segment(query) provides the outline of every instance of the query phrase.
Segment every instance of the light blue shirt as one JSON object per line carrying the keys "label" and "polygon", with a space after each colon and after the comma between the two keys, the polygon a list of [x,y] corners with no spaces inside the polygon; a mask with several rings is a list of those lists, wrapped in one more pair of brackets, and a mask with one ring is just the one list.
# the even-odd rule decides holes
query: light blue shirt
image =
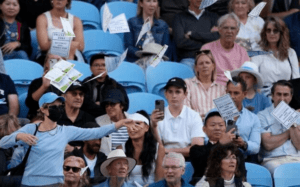
{"label": "light blue shirt", "polygon": [[[109,179],[107,179],[107,180],[93,187],[113,187],[109,185]],[[126,182],[125,181],[121,187],[135,187],[135,186],[129,183]]]}
{"label": "light blue shirt", "polygon": [[[40,186],[54,184],[59,183],[63,183],[64,179],[63,170],[64,154],[64,150],[69,141],[79,141],[88,140],[99,139],[117,130],[116,129],[114,124],[110,124],[102,127],[97,128],[85,129],[72,126],[62,126],[58,125],[55,129],[45,132],[37,131],[36,137],[38,138],[37,144],[32,147],[26,165],[24,173],[22,180],[22,185],[33,186]],[[3,137],[0,141],[0,148],[6,149],[15,145],[23,145],[27,152],[29,146],[25,143],[21,141],[16,141],[16,137],[18,133],[23,133],[34,134],[36,128],[36,124],[28,124],[23,127],[10,135]]]}
{"label": "light blue shirt", "polygon": [[[279,122],[273,117],[271,113],[274,109],[274,105],[271,105],[271,106],[260,112],[258,114],[259,120],[260,118],[262,128],[261,129],[261,134],[267,133],[271,133],[273,135],[278,135],[283,133],[288,130]],[[270,158],[274,157],[290,155],[291,156],[299,156],[297,150],[292,143],[290,139],[285,142],[285,143],[271,151],[266,150],[262,147],[260,152],[260,156],[263,158]]]}
{"label": "light blue shirt", "polygon": [[251,155],[256,154],[259,152],[261,140],[261,135],[260,133],[261,129],[261,125],[259,119],[256,114],[255,114],[251,112],[247,109],[243,107],[241,111],[240,110],[240,115],[236,123],[236,124],[238,128],[239,134],[242,139],[247,142],[248,146],[247,150],[244,153],[244,155]]}
{"label": "light blue shirt", "polygon": [[254,110],[252,112],[256,114],[261,111],[270,106],[272,105],[271,100],[262,94],[257,92],[253,98],[251,99],[249,99],[245,98],[242,103],[243,103],[243,106],[246,107],[250,106],[254,108]]}

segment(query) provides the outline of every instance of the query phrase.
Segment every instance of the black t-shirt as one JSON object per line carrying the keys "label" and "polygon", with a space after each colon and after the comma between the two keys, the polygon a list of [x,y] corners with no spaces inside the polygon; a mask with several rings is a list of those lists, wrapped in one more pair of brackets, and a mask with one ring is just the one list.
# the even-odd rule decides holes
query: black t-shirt
{"label": "black t-shirt", "polygon": [[11,76],[9,76],[5,74],[1,74],[0,72],[0,115],[8,113],[9,107],[8,95],[12,94],[16,94],[17,95],[16,89],[15,88],[14,83],[10,77]]}
{"label": "black t-shirt", "polygon": [[288,0],[274,0],[274,2],[272,12],[275,13],[284,12],[294,8],[299,9],[300,9],[299,0],[292,0],[288,8],[286,5],[287,2],[284,2]]}

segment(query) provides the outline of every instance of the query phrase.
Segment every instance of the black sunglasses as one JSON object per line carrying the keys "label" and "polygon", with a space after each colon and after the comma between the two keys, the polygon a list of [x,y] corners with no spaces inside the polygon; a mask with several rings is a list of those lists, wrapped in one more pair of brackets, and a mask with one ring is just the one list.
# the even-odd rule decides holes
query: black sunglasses
{"label": "black sunglasses", "polygon": [[206,55],[211,53],[211,51],[209,50],[201,50],[196,52],[196,56],[202,54],[206,54]]}
{"label": "black sunglasses", "polygon": [[81,169],[82,168],[77,167],[63,166],[64,171],[69,171],[71,168],[74,173],[78,173]]}
{"label": "black sunglasses", "polygon": [[56,105],[46,106],[45,108],[56,110],[62,108],[64,108],[64,104],[60,105]]}

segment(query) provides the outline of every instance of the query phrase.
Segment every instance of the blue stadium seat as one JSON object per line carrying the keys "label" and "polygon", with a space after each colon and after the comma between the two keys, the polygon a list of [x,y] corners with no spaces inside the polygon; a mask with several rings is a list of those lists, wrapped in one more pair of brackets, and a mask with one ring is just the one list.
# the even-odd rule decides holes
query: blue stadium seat
{"label": "blue stadium seat", "polygon": [[79,1],[73,1],[71,5],[71,9],[66,11],[78,17],[82,20],[84,30],[95,29],[100,29],[99,15],[99,11],[93,4],[85,2]]}
{"label": "blue stadium seat", "polygon": [[38,47],[38,45],[39,47],[37,38],[36,34],[36,30],[35,29],[30,31],[31,39],[32,53],[30,57],[31,58],[29,59],[34,61],[35,60],[37,56],[39,51]]}
{"label": "blue stadium seat", "polygon": [[67,60],[70,62],[74,64],[75,64],[74,68],[83,74],[78,80],[83,81],[86,77],[91,76],[92,72],[91,73],[90,67],[89,65],[85,63],[72,60]]}
{"label": "blue stadium seat", "polygon": [[145,92],[146,90],[146,84],[144,70],[143,72],[142,68],[137,65],[133,63],[128,63],[130,62],[123,61],[117,69],[107,74],[121,84],[122,85],[123,85],[127,93],[127,94],[137,92]]}
{"label": "blue stadium seat", "polygon": [[146,71],[146,79],[148,92],[151,93],[159,95],[163,97],[165,97],[163,88],[166,84],[168,80],[174,77],[179,77],[183,79],[188,78],[194,77],[195,75],[192,69],[190,68],[186,65],[174,62],[169,62],[165,61],[167,62],[160,62],[155,68],[151,66],[148,67]]}
{"label": "blue stadium seat", "polygon": [[275,169],[274,174],[274,182],[276,187],[300,187],[300,177],[299,173],[300,169],[300,163],[287,163],[289,164],[285,164],[281,165]]}
{"label": "blue stadium seat", "polygon": [[247,175],[247,182],[251,184],[252,186],[253,187],[272,187],[273,185],[272,178],[270,173],[265,167],[255,164],[246,162],[245,165],[246,165]]}
{"label": "blue stadium seat", "polygon": [[111,34],[107,31],[106,33],[101,30],[87,30],[89,31],[84,31],[84,37],[85,47],[83,53],[88,63],[92,55],[99,53],[99,52],[118,56],[122,54],[124,50],[122,41],[119,36],[115,35],[116,34]]}
{"label": "blue stadium seat", "polygon": [[192,162],[186,162],[185,171],[184,175],[182,177],[188,184],[191,180],[194,173],[194,169],[191,163]]}
{"label": "blue stadium seat", "polygon": [[19,96],[20,95],[28,91],[28,88],[30,84],[33,80],[42,76],[43,74],[43,67],[37,63],[32,61],[19,59],[16,59],[12,60],[8,60],[4,61],[5,68],[8,75],[10,76],[14,83],[17,91]]}
{"label": "blue stadium seat", "polygon": [[128,113],[132,114],[139,110],[145,110],[150,116],[151,114],[155,108],[155,100],[164,100],[165,106],[169,105],[168,104],[167,101],[163,98],[157,95],[149,93],[141,92],[137,92],[139,93],[134,93],[128,94],[129,100],[129,106]]}
{"label": "blue stadium seat", "polygon": [[20,111],[18,117],[22,118],[26,118],[27,114],[28,114],[29,108],[26,106],[25,101],[27,97],[27,92],[24,93],[20,95],[19,94],[19,99]]}

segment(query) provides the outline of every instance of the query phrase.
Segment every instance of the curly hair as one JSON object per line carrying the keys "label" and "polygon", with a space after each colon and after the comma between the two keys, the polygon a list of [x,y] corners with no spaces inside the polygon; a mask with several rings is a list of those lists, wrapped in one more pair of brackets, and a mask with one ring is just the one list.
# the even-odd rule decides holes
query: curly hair
{"label": "curly hair", "polygon": [[0,139],[5,136],[8,135],[9,135],[20,128],[20,125],[18,120],[16,116],[15,115],[5,114],[0,116]]}
{"label": "curly hair", "polygon": [[[236,157],[238,154],[238,150],[236,146],[234,144],[230,143],[228,144],[222,145],[220,144],[215,147],[211,152],[208,159],[208,164],[206,174],[206,180],[211,184],[215,185],[216,181],[220,178],[221,178],[221,171],[222,173],[221,164],[223,159],[227,157],[229,152],[232,154],[236,155]],[[237,157],[237,162],[235,174],[235,177],[241,177],[241,173],[238,168],[240,161]]]}
{"label": "curly hair", "polygon": [[[145,133],[144,136],[143,148],[139,157],[140,162],[141,160],[142,166],[142,176],[144,181],[146,181],[148,179],[151,172],[153,168],[153,163],[155,163],[155,157],[157,150],[157,142],[154,137],[153,132],[152,133],[150,126],[148,132]],[[125,154],[129,157],[133,158],[134,150],[135,152],[134,147],[132,143],[132,138],[131,140],[130,136],[125,144],[125,150],[126,148]],[[143,110],[135,112],[145,116],[150,122],[150,119],[147,113]]]}
{"label": "curly hair", "polygon": [[261,40],[259,44],[264,51],[268,51],[270,50],[270,46],[266,35],[267,27],[270,23],[275,25],[273,26],[280,31],[280,36],[279,40],[277,44],[278,52],[279,52],[278,59],[282,61],[283,61],[288,58],[288,50],[290,47],[289,29],[287,27],[283,20],[279,19],[281,18],[271,16],[266,19],[264,26],[261,32]]}
{"label": "curly hair", "polygon": [[[255,3],[254,0],[246,0],[249,8],[249,12],[255,7]],[[227,12],[233,12],[234,11],[233,8],[234,2],[237,0],[230,0],[228,4],[228,9],[229,11]]]}

